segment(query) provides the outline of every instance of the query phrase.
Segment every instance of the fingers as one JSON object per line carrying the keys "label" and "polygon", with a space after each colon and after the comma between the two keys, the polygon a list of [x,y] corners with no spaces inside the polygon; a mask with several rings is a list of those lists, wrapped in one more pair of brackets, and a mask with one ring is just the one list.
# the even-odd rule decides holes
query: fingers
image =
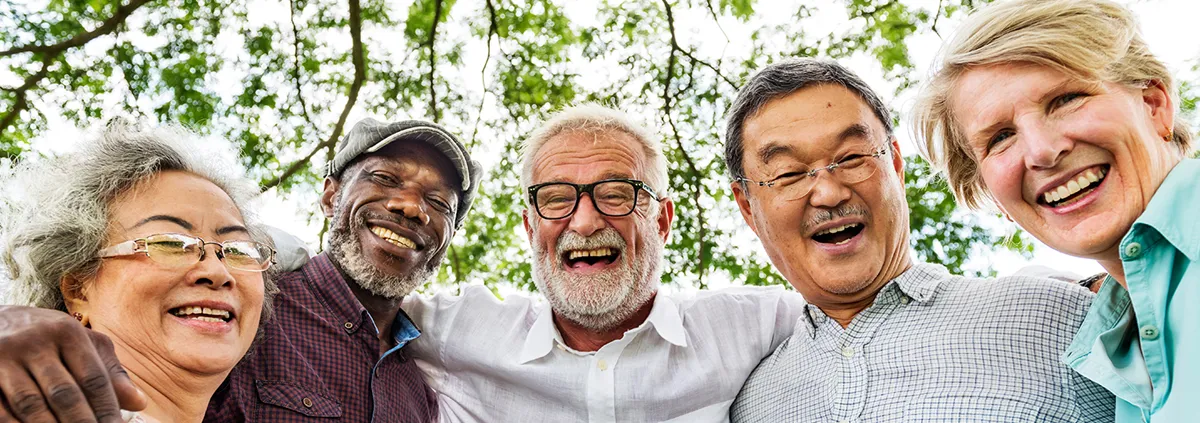
{"label": "fingers", "polygon": [[5,400],[3,395],[0,395],[0,423],[20,423],[14,416],[10,408]]}
{"label": "fingers", "polygon": [[[70,422],[93,422],[97,421],[86,398],[70,372],[57,360],[44,359],[32,364],[30,368],[50,409],[59,420]],[[103,373],[99,373],[103,377],[107,378]]]}
{"label": "fingers", "polygon": [[[100,358],[104,371],[106,385],[96,387],[95,391],[86,384],[83,384],[84,392],[88,397],[94,411],[101,422],[106,422],[109,415],[116,421],[120,421],[120,410],[140,411],[145,409],[147,402],[145,396],[135,385],[116,356],[112,342],[106,335],[92,331],[89,332],[96,354]],[[106,396],[110,394],[115,395],[110,401]]]}
{"label": "fingers", "polygon": [[52,423],[57,421],[43,399],[42,391],[26,370],[22,368],[0,369],[0,389],[3,393],[13,417],[20,421],[27,423]]}

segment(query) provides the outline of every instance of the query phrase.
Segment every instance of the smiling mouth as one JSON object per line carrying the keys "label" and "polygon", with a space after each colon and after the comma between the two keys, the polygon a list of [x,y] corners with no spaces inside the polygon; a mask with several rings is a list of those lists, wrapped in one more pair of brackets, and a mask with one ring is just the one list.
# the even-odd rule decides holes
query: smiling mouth
{"label": "smiling mouth", "polygon": [[375,226],[371,226],[370,231],[377,236],[392,244],[402,248],[417,250],[418,249],[416,244],[411,240],[383,227]]}
{"label": "smiling mouth", "polygon": [[190,319],[207,322],[218,323],[225,323],[230,322],[233,318],[232,313],[228,311],[201,307],[190,306],[186,307],[180,307],[169,310],[169,314],[185,319]]}
{"label": "smiling mouth", "polygon": [[811,238],[819,243],[837,245],[841,245],[846,243],[860,233],[866,226],[860,223],[852,223],[823,230],[813,235]]}
{"label": "smiling mouth", "polygon": [[570,250],[563,254],[563,260],[569,269],[581,265],[590,266],[600,264],[612,264],[619,258],[620,253],[617,249],[608,247],[577,250]]}
{"label": "smiling mouth", "polygon": [[1109,171],[1108,164],[1094,169],[1089,169],[1079,175],[1075,178],[1063,184],[1044,193],[1038,201],[1052,208],[1062,207],[1070,204],[1083,197],[1094,190],[1106,177]]}

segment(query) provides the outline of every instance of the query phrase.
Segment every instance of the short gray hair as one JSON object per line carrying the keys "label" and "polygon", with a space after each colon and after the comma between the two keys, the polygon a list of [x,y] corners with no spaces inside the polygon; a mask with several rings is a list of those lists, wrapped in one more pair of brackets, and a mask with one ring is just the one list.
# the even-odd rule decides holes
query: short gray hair
{"label": "short gray hair", "polygon": [[[649,168],[649,174],[644,176],[644,182],[649,186],[662,198],[668,197],[667,180],[667,164],[659,139],[643,126],[635,122],[623,112],[592,103],[588,103],[558,112],[534,132],[525,142],[522,149],[521,185],[524,189],[532,185],[533,161],[536,154],[551,138],[563,134],[580,132],[595,135],[612,132],[626,133],[641,144]],[[523,195],[527,203],[528,198]]]}
{"label": "short gray hair", "polygon": [[737,97],[728,111],[725,148],[725,163],[732,179],[744,177],[744,123],[759,112],[767,103],[808,87],[827,84],[842,86],[858,95],[872,110],[884,127],[889,138],[893,135],[893,127],[889,111],[882,101],[871,88],[854,73],[834,61],[809,58],[785,60],[768,66],[757,73],[739,91]]}
{"label": "short gray hair", "polygon": [[[125,122],[116,122],[108,127],[98,139],[88,143],[78,152],[48,159],[23,163],[7,178],[0,215],[3,233],[0,237],[0,257],[12,284],[7,303],[66,311],[60,281],[67,275],[83,281],[94,277],[100,266],[99,251],[105,247],[111,214],[110,206],[120,196],[161,172],[182,171],[194,174],[210,181],[230,196],[257,242],[271,243],[270,238],[245,206],[259,192],[229,149],[213,149],[210,143],[201,141],[192,133],[174,126],[137,130]],[[265,293],[262,321],[267,321],[271,312],[271,295],[277,290],[270,275],[264,275]]]}

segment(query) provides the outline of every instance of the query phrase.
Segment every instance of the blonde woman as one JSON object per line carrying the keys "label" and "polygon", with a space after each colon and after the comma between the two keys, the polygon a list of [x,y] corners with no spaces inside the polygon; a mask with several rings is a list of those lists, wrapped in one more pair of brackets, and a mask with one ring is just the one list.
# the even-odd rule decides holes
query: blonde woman
{"label": "blonde woman", "polygon": [[1194,422],[1200,398],[1200,261],[1200,162],[1186,158],[1192,133],[1177,115],[1178,93],[1167,67],[1150,52],[1129,9],[1105,0],[1022,0],[996,3],[973,14],[943,49],[943,55],[915,110],[915,126],[931,160],[946,170],[951,185],[961,202],[975,208],[992,205],[1041,241],[1064,253],[1096,260],[1109,273],[1064,359],[1075,370],[1115,393],[1117,422]]}

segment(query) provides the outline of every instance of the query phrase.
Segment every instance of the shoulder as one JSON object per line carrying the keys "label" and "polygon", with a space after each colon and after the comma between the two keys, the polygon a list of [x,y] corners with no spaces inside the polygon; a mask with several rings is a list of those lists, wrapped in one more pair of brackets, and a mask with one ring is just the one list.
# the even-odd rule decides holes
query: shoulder
{"label": "shoulder", "polygon": [[711,290],[704,290],[693,292],[671,294],[670,298],[675,302],[681,313],[686,315],[699,314],[709,315],[714,314],[769,314],[774,315],[779,308],[800,308],[806,303],[801,295],[782,286],[775,286],[743,286]]}
{"label": "shoulder", "polygon": [[947,300],[965,303],[981,303],[1002,305],[1029,314],[1049,314],[1070,316],[1074,320],[1081,321],[1091,303],[1093,295],[1089,290],[1075,283],[1040,277],[1019,275],[994,278],[982,278],[962,276],[950,276],[940,287],[938,296]]}

